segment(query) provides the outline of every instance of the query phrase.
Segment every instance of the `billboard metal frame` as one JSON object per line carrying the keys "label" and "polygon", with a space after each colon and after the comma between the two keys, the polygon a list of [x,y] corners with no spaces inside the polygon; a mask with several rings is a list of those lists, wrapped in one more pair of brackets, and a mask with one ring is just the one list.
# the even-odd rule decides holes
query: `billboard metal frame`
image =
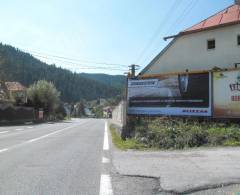
{"label": "billboard metal frame", "polygon": [[[151,114],[147,113],[137,114],[131,114],[127,113],[128,116],[153,117],[165,116],[178,117],[193,117],[202,118],[221,119],[240,119],[240,115],[239,117],[233,117],[229,116],[223,117],[217,117],[214,112],[215,108],[214,106],[215,101],[214,88],[214,78],[213,78],[215,73],[220,72],[240,71],[240,68],[236,67],[237,68],[227,69],[205,70],[201,71],[183,72],[162,74],[146,75],[139,75],[139,76],[135,78],[141,80],[152,79],[156,79],[161,77],[174,75],[185,74],[194,74],[205,73],[209,73],[209,83],[210,81],[209,88],[209,102],[211,109],[211,113],[209,116],[205,116],[187,115],[178,115],[170,114],[172,115],[162,114]],[[128,107],[129,103],[128,101],[126,106]],[[128,84],[127,87],[128,89]]]}
{"label": "billboard metal frame", "polygon": [[[171,116],[176,117],[174,116],[183,117],[199,117],[209,118],[213,117],[213,106],[212,108],[213,102],[213,80],[212,75],[213,75],[211,71],[200,71],[196,72],[185,72],[182,74],[199,74],[208,73],[209,77],[209,97],[208,99],[209,103],[208,108],[196,108],[195,110],[198,112],[194,112],[194,108],[192,113],[191,108],[187,107],[186,108],[182,107],[181,108],[173,107],[169,111],[169,108],[161,108],[161,110],[165,110],[165,112],[163,113],[159,113],[159,108],[155,108],[151,107],[147,108],[148,107],[136,107],[137,110],[139,110],[139,113],[132,113],[130,108],[130,112],[127,113],[127,115],[132,116],[146,116],[151,117],[164,116]],[[146,77],[140,76],[135,79],[137,80],[141,80],[156,79],[162,77],[167,77],[171,75],[177,76],[175,75],[179,75],[182,73],[176,73],[174,74],[166,74],[156,75],[152,75],[152,77],[148,76]],[[190,112],[187,113],[189,114],[175,114],[173,113],[173,109],[174,109],[180,113],[181,110],[190,110]],[[207,114],[203,114],[199,115],[203,109],[206,111],[206,109],[208,109],[208,110]],[[127,106],[129,105],[129,101],[127,98]],[[128,82],[127,84],[127,90],[128,88]],[[129,110],[129,108],[126,109]]]}

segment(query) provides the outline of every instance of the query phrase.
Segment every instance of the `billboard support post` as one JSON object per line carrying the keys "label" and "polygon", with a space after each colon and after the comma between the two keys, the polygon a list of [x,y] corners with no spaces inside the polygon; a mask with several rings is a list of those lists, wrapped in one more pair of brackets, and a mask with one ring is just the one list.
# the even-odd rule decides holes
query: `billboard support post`
{"label": "billboard support post", "polygon": [[141,66],[134,64],[133,64],[129,66],[129,72],[125,73],[127,74],[125,82],[125,88],[123,100],[123,108],[122,117],[123,125],[122,129],[121,138],[125,140],[128,137],[130,137],[131,131],[131,125],[129,125],[129,121],[130,119],[128,115],[128,107],[129,103],[128,98],[128,85],[129,79],[136,79],[136,70]]}
{"label": "billboard support post", "polygon": [[122,121],[123,125],[122,127],[121,138],[124,140],[126,140],[128,132],[127,123],[127,115],[128,111],[127,110],[128,102],[127,98],[128,90],[128,80],[129,74],[128,72],[126,77],[125,84],[125,88],[123,97],[122,114]]}
{"label": "billboard support post", "polygon": [[122,111],[123,117],[123,121],[122,119],[123,123],[122,129],[121,138],[125,140],[127,136],[127,113],[126,108],[127,110],[126,100],[124,100],[123,103],[123,113]]}
{"label": "billboard support post", "polygon": [[129,125],[130,117],[129,119],[128,112],[128,107],[129,103],[128,98],[128,83],[129,79],[136,79],[136,70],[141,66],[134,64],[133,64],[129,66],[129,72],[125,73],[127,74],[125,86],[125,91],[123,99],[123,124],[121,136],[121,137],[124,141],[126,138],[131,136],[131,125]]}

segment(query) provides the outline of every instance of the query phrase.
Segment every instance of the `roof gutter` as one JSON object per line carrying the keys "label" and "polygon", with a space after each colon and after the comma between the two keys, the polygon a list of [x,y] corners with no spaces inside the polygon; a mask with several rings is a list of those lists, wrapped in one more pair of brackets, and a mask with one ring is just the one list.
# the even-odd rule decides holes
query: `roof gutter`
{"label": "roof gutter", "polygon": [[169,39],[172,39],[177,37],[181,34],[180,33],[175,35],[164,37],[163,40],[166,41]]}
{"label": "roof gutter", "polygon": [[163,56],[163,52],[164,54],[168,48],[172,46],[171,45],[175,42],[178,37],[178,35],[172,38],[174,39],[169,42],[171,43],[168,43],[166,47],[151,61],[138,75],[139,76],[145,73],[155,62],[159,59],[162,54]]}

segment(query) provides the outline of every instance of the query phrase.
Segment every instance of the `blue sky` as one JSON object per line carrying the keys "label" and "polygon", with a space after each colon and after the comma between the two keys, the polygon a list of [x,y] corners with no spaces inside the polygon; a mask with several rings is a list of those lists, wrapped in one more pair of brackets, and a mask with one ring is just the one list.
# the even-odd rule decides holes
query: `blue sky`
{"label": "blue sky", "polygon": [[[16,47],[34,54],[43,61],[61,66],[77,72],[100,72],[110,74],[122,74],[128,70],[127,65],[135,63],[141,65],[142,68],[148,64],[167,44],[162,38],[168,35],[173,35],[186,28],[233,4],[233,0],[43,0],[39,1],[33,0],[11,0],[11,1],[0,1],[0,41],[5,44],[9,44]],[[52,55],[78,59],[78,61],[66,60],[52,57]],[[112,63],[121,65],[97,64],[92,62],[97,62]]]}

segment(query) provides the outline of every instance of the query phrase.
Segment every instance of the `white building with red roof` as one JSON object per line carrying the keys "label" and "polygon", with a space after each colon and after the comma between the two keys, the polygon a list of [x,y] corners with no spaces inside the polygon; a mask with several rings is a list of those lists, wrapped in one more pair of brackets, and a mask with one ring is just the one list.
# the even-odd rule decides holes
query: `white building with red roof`
{"label": "white building with red roof", "polygon": [[27,102],[27,91],[26,87],[21,84],[22,83],[16,82],[5,82],[5,85],[9,95],[11,99],[13,99],[18,104],[23,104]]}
{"label": "white building with red roof", "polygon": [[215,68],[224,69],[230,69],[240,65],[240,0],[235,0],[235,4],[227,8],[191,27],[173,36],[164,38],[173,40],[168,44],[166,48],[161,51],[140,74],[144,76],[156,74],[164,74],[190,71],[188,72],[208,71]]}

